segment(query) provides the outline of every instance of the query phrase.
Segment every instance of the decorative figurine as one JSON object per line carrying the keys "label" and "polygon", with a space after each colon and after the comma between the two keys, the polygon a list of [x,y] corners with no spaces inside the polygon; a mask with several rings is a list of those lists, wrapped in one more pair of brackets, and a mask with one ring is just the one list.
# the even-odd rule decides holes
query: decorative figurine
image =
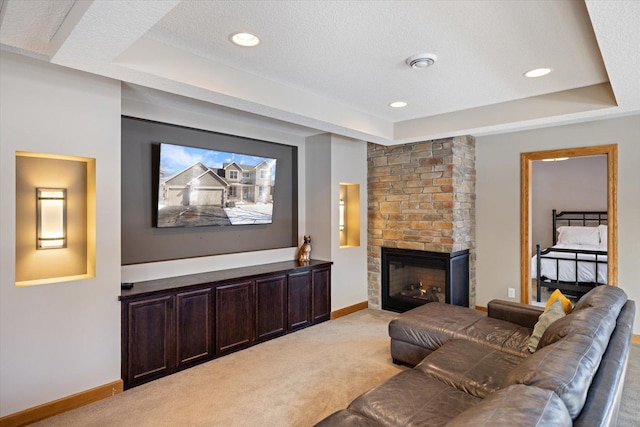
{"label": "decorative figurine", "polygon": [[304,242],[301,246],[299,250],[298,257],[298,261],[301,263],[307,263],[310,261],[311,247],[311,237],[310,235],[308,236],[303,236],[304,240]]}

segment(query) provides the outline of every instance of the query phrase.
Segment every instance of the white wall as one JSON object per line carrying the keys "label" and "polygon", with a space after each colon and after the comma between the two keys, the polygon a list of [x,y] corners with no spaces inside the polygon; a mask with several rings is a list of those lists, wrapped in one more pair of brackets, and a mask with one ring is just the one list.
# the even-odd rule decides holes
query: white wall
{"label": "white wall", "polygon": [[[307,215],[306,234],[312,235],[312,258],[325,259],[333,261],[332,276],[332,311],[367,301],[367,248],[366,244],[367,226],[367,146],[365,142],[327,134],[307,138],[307,159],[305,172],[307,181]],[[340,247],[339,222],[339,183],[360,184],[360,247]]]}
{"label": "white wall", "polygon": [[[367,262],[367,146],[366,142],[353,140],[333,135],[332,140],[332,153],[331,160],[332,182],[331,186],[332,192],[331,202],[332,208],[332,258],[334,262],[332,292],[332,311],[368,300]],[[360,245],[356,247],[340,247],[339,224],[339,183],[360,184]]]}
{"label": "white wall", "polygon": [[[120,255],[120,82],[64,68],[2,51],[0,58],[0,225],[0,412],[2,416],[118,380],[120,376]],[[96,275],[93,279],[20,288],[15,287],[15,151],[26,151],[96,158],[97,212]]]}
{"label": "white wall", "polygon": [[[619,252],[618,267],[619,271],[618,284],[635,302],[640,302],[640,272],[637,261],[640,257],[640,228],[638,224],[640,212],[640,115],[626,117],[480,137],[476,138],[477,202],[477,305],[484,306],[493,298],[507,299],[507,287],[516,287],[516,300],[520,300],[520,242],[519,238],[520,222],[519,206],[520,194],[520,153],[564,148],[611,144],[618,144],[618,234]],[[634,334],[640,334],[640,316],[636,316]]]}
{"label": "white wall", "polygon": [[[0,181],[0,237],[0,327],[0,417],[120,379],[120,283],[294,259],[297,247],[238,254],[233,254],[120,267],[120,116],[125,115],[298,146],[299,186],[299,241],[306,232],[320,240],[313,256],[334,261],[332,310],[366,301],[366,143],[325,135],[327,145],[312,145],[322,151],[326,147],[326,158],[320,162],[316,150],[306,154],[307,141],[303,137],[245,120],[226,111],[207,111],[178,102],[163,103],[156,98],[121,97],[121,82],[94,76],[16,55],[2,52],[1,64]],[[15,288],[15,151],[30,151],[96,158],[97,204],[97,273],[95,279],[24,288]],[[359,183],[361,191],[361,247],[339,249],[338,220],[338,202],[339,182]],[[314,174],[325,178],[310,184],[306,181]],[[313,202],[306,202],[310,192]]]}
{"label": "white wall", "polygon": [[535,245],[540,243],[542,250],[553,244],[553,232],[552,210],[563,211],[607,211],[607,156],[600,156],[578,157],[556,162],[532,161],[531,223],[531,241],[532,251],[535,251]]}
{"label": "white wall", "polygon": [[[298,147],[298,240],[301,241],[305,222],[305,196],[306,192],[305,175],[301,171],[305,171],[305,138],[266,127],[248,123],[242,120],[240,114],[235,118],[227,112],[204,107],[201,102],[191,102],[183,97],[178,103],[174,98],[153,97],[150,102],[136,98],[136,91],[124,89],[122,104],[122,115],[129,116],[195,128],[285,144]],[[122,266],[122,282],[132,282],[247,266],[295,259],[297,252],[296,247],[204,257]]]}

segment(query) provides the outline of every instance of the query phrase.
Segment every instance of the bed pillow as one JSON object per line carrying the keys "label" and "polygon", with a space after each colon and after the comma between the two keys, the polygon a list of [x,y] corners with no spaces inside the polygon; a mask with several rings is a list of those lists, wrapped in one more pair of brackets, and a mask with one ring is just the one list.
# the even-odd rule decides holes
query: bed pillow
{"label": "bed pillow", "polygon": [[600,246],[604,249],[602,250],[607,250],[607,246],[608,232],[607,225],[602,224],[597,227],[599,232]]}
{"label": "bed pillow", "polygon": [[566,315],[560,299],[556,299],[540,316],[537,323],[535,324],[534,329],[529,341],[528,348],[529,352],[534,353],[538,346],[540,339],[546,330],[552,323]]}
{"label": "bed pillow", "polygon": [[568,226],[563,226],[558,228],[559,235],[558,236],[558,244],[568,244],[591,245],[597,246],[600,245],[600,236],[598,227]]}
{"label": "bed pillow", "polygon": [[550,296],[545,307],[545,310],[548,309],[553,302],[559,299],[563,307],[565,314],[569,314],[573,308],[571,301],[565,296],[562,293],[559,289],[556,289]]}

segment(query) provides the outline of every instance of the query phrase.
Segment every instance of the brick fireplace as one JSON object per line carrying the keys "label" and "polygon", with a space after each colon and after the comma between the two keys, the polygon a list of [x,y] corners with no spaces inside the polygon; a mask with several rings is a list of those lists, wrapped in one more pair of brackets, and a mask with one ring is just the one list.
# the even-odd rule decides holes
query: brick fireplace
{"label": "brick fireplace", "polygon": [[451,254],[458,251],[469,250],[469,304],[475,306],[475,140],[470,135],[389,147],[368,143],[368,299],[370,307],[381,307],[381,247],[408,249]]}

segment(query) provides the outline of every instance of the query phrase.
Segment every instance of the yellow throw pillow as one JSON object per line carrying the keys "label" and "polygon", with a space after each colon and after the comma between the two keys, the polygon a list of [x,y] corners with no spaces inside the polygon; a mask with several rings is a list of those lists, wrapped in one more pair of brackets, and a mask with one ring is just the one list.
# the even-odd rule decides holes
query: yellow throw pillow
{"label": "yellow throw pillow", "polygon": [[571,302],[568,298],[563,295],[559,289],[556,289],[550,296],[548,301],[545,307],[545,310],[549,308],[552,303],[557,299],[561,301],[565,314],[569,314],[572,310],[573,307]]}

